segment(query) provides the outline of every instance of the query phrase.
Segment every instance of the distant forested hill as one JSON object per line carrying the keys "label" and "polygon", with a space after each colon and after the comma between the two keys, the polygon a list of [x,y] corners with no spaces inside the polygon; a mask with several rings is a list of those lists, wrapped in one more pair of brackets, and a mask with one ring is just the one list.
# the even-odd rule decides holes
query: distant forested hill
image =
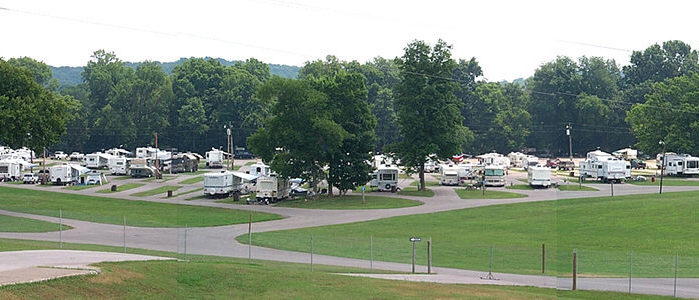
{"label": "distant forested hill", "polygon": [[[76,85],[82,83],[82,79],[81,74],[83,70],[83,67],[65,67],[67,66],[58,67],[50,66],[53,73],[53,77],[57,79],[61,86],[67,86]],[[286,78],[296,78],[300,69],[298,66],[271,64],[269,64],[271,74]],[[177,61],[173,62],[156,62],[162,66],[163,71],[169,74],[171,73],[175,66],[179,65],[187,58],[181,58]],[[219,58],[214,59],[225,66],[230,66],[240,61],[230,61]],[[136,68],[139,64],[138,62],[125,62],[126,65],[132,68]]]}

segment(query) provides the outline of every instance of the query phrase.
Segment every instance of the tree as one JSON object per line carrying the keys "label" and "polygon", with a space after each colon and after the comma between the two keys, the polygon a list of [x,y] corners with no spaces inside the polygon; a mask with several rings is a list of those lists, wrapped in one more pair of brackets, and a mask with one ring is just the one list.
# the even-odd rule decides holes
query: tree
{"label": "tree", "polygon": [[49,66],[42,62],[37,61],[29,57],[22,57],[20,58],[10,58],[7,62],[16,67],[25,68],[30,71],[33,75],[35,82],[43,86],[52,91],[56,90],[59,84],[57,80],[52,77],[52,72]]}
{"label": "tree", "polygon": [[624,81],[628,86],[642,83],[646,81],[659,82],[669,78],[686,75],[699,71],[699,63],[697,51],[691,49],[691,46],[681,41],[675,40],[663,42],[662,47],[657,44],[652,45],[643,51],[634,51],[631,56],[631,65],[623,67]]}
{"label": "tree", "polygon": [[646,153],[657,153],[663,150],[658,141],[663,140],[667,145],[668,151],[675,151],[679,153],[685,153],[698,154],[699,144],[699,74],[688,75],[672,78],[653,85],[652,93],[646,95],[645,103],[635,104],[629,112],[626,118],[638,140],[637,146]]}
{"label": "tree", "polygon": [[418,171],[420,178],[420,190],[425,190],[424,177],[424,165],[428,156],[435,154],[440,157],[445,158],[459,152],[466,137],[466,129],[462,124],[463,118],[460,113],[461,104],[455,96],[456,84],[450,79],[456,66],[456,62],[451,57],[451,46],[440,40],[432,47],[422,41],[413,41],[405,48],[405,52],[398,62],[400,73],[400,81],[397,85],[394,106],[397,112],[400,141],[393,144],[389,149],[395,153],[406,167]]}

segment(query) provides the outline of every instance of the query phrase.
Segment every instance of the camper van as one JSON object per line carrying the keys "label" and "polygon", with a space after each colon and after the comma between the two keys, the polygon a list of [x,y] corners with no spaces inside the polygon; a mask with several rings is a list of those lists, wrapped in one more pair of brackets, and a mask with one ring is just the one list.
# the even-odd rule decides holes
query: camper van
{"label": "camper van", "polygon": [[79,183],[80,175],[84,173],[85,168],[77,165],[71,164],[64,164],[62,165],[53,166],[49,168],[49,178],[52,183],[58,185],[69,185]]}
{"label": "camper van", "polygon": [[129,161],[127,158],[123,157],[111,157],[108,161],[108,166],[111,174],[114,175],[127,175],[129,170]]}
{"label": "camper van", "polygon": [[543,187],[548,188],[551,184],[551,171],[548,167],[538,166],[528,166],[528,182],[530,186],[535,187]]}
{"label": "camper van", "polygon": [[85,155],[84,160],[84,164],[87,168],[94,169],[100,169],[107,168],[109,160],[112,156],[104,153],[101,153],[97,152],[99,153],[94,153]]}
{"label": "camper van", "polygon": [[459,168],[453,165],[442,165],[440,168],[440,185],[450,185],[452,186],[460,184]]}
{"label": "camper van", "polygon": [[614,181],[619,182],[624,179],[632,177],[630,171],[631,169],[630,162],[613,157],[611,154],[598,150],[588,152],[586,159],[580,162],[580,166],[579,168],[581,176],[590,177],[605,181]]}
{"label": "camper van", "polygon": [[528,170],[529,167],[531,167],[539,165],[539,158],[535,156],[529,155],[528,155],[523,158],[522,157],[521,166],[522,166],[524,170]]}
{"label": "camper van", "polygon": [[505,171],[504,167],[496,165],[485,166],[483,173],[485,178],[484,184],[487,186],[505,186]]}
{"label": "camper van", "polygon": [[254,164],[249,166],[249,171],[247,172],[251,175],[259,177],[263,176],[267,176],[271,174],[270,167],[267,165],[261,162],[257,162]]}
{"label": "camper van", "polygon": [[667,165],[665,166],[666,174],[672,176],[690,176],[699,174],[699,158],[685,154],[683,155],[667,155]]}
{"label": "camper van", "polygon": [[19,160],[6,159],[8,160],[0,160],[0,180],[5,181],[12,181],[19,180],[22,175],[23,167]]}
{"label": "camper van", "polygon": [[206,166],[210,168],[222,168],[223,166],[224,159],[225,155],[225,152],[217,149],[212,149],[212,150],[205,153],[206,161]]}
{"label": "camper van", "polygon": [[286,179],[280,177],[276,174],[271,174],[268,176],[264,176],[257,178],[256,189],[256,199],[258,203],[268,204],[280,201],[289,197],[291,187],[290,182]]}
{"label": "camper van", "polygon": [[377,187],[379,191],[393,191],[397,187],[398,179],[398,168],[394,167],[380,166],[376,171],[371,174],[372,178],[370,182],[370,187]]}

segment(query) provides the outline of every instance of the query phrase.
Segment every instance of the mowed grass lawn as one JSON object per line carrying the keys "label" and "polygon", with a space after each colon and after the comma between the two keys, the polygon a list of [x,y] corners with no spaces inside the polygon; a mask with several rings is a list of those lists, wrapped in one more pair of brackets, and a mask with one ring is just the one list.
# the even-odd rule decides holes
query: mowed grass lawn
{"label": "mowed grass lawn", "polygon": [[4,215],[0,215],[0,232],[43,232],[58,231],[60,226],[64,230],[71,229],[71,227],[65,225],[59,226],[59,224],[37,220],[25,218]]}
{"label": "mowed grass lawn", "polygon": [[[699,186],[699,180],[695,179],[682,179],[669,177],[663,177],[663,186]],[[658,177],[655,178],[655,182],[652,182],[649,176],[646,181],[631,181],[633,180],[626,181],[626,183],[635,185],[654,186],[659,186],[660,178]]]}
{"label": "mowed grass lawn", "polygon": [[165,185],[167,186],[162,186],[149,190],[132,194],[130,195],[132,196],[143,197],[156,195],[161,194],[166,194],[168,190],[172,190],[173,192],[177,190],[183,186],[175,186]]}
{"label": "mowed grass lawn", "polygon": [[[125,216],[128,226],[153,227],[183,227],[187,225],[191,227],[214,226],[243,223],[248,222],[249,212],[237,210],[196,206],[158,203],[81,195],[5,187],[0,187],[0,209],[56,217],[62,208],[64,218],[111,224],[122,224]],[[252,217],[255,222],[278,219],[282,217],[277,215],[255,212]]]}
{"label": "mowed grass lawn", "polygon": [[428,188],[426,188],[421,191],[416,188],[418,187],[406,187],[404,188],[403,188],[396,193],[399,195],[407,196],[426,197],[433,197],[435,192]]}
{"label": "mowed grass lawn", "polygon": [[[491,206],[419,215],[403,216],[358,223],[252,234],[253,245],[308,252],[310,235],[314,240],[314,253],[366,259],[370,257],[370,236],[373,236],[374,260],[411,263],[411,246],[407,238],[415,236],[433,240],[433,264],[439,266],[488,271],[491,245],[494,248],[493,271],[527,274],[541,274],[541,247],[544,242],[547,247],[548,275],[566,276],[570,274],[572,251],[578,249],[579,274],[595,276],[628,276],[629,251],[633,251],[633,275],[641,277],[672,277],[676,251],[680,258],[679,277],[699,277],[699,239],[694,238],[699,230],[697,219],[699,192],[664,193],[661,198],[657,194],[573,199]],[[426,242],[418,244],[418,262],[426,262]],[[239,237],[240,242],[247,243],[247,237]]]}
{"label": "mowed grass lawn", "polygon": [[[327,299],[469,299],[473,298],[500,299],[665,299],[661,297],[611,292],[583,291],[560,291],[542,288],[486,285],[439,284],[363,278],[339,275],[334,273],[369,273],[367,269],[316,265],[312,273],[308,265],[291,263],[256,260],[251,264],[245,259],[189,255],[189,262],[179,261],[165,261],[110,263],[96,264],[102,270],[100,275],[69,277],[43,282],[0,287],[0,299],[102,299],[106,298],[121,299]],[[56,249],[58,244],[50,242],[0,239],[0,251],[47,249]],[[120,252],[121,248],[117,247],[64,243],[64,249],[94,250]],[[135,249],[128,249],[128,253],[134,253],[175,257],[182,257],[173,253]]]}
{"label": "mowed grass lawn", "polygon": [[[115,192],[120,192],[125,191],[143,186],[146,184],[138,183],[127,183],[125,184],[117,185],[117,191]],[[98,193],[116,193],[111,191],[111,187],[109,188],[96,191]]]}
{"label": "mowed grass lawn", "polygon": [[421,205],[422,203],[418,201],[406,199],[371,195],[365,195],[366,203],[362,203],[362,195],[346,195],[342,196],[335,196],[331,198],[326,196],[321,196],[313,200],[302,198],[291,200],[284,200],[274,206],[316,209],[380,209],[406,207]]}
{"label": "mowed grass lawn", "polygon": [[562,184],[557,187],[560,191],[598,191],[598,189],[593,187],[585,186],[581,186],[577,184]]}
{"label": "mowed grass lawn", "polygon": [[180,184],[194,184],[199,182],[203,182],[204,179],[203,176],[199,176],[195,177],[183,180],[178,183]]}
{"label": "mowed grass lawn", "polygon": [[454,190],[461,199],[494,199],[517,198],[521,198],[528,196],[523,194],[518,193],[501,191],[486,189],[485,194],[481,189],[475,190],[467,190],[462,188],[458,188]]}

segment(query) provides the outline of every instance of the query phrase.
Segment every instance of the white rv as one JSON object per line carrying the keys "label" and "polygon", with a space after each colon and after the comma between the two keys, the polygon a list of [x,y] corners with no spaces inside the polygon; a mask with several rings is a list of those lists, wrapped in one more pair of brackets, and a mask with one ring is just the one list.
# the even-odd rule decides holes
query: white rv
{"label": "white rv", "polygon": [[699,174],[699,158],[684,154],[685,155],[667,155],[667,165],[665,166],[666,174],[672,176],[690,176]]}
{"label": "white rv", "polygon": [[113,148],[106,151],[104,152],[107,154],[111,155],[115,157],[126,157],[132,154],[128,151],[124,149],[118,148]]}
{"label": "white rv", "polygon": [[108,161],[108,166],[111,174],[114,175],[127,175],[129,170],[129,160],[125,157],[111,157]]}
{"label": "white rv", "polygon": [[478,159],[481,164],[486,165],[501,166],[506,168],[510,166],[510,159],[507,157],[495,152],[492,152],[477,156]]}
{"label": "white rv", "polygon": [[212,150],[205,153],[206,161],[206,166],[210,168],[222,168],[223,166],[224,159],[225,155],[225,152],[217,149],[212,149]]}
{"label": "white rv", "polygon": [[503,166],[495,165],[485,166],[483,173],[485,178],[485,186],[505,186],[505,170]]}
{"label": "white rv", "polygon": [[249,171],[247,172],[251,175],[259,177],[264,176],[269,176],[271,173],[270,167],[267,165],[261,162],[257,162],[254,164],[249,166]]}
{"label": "white rv", "polygon": [[96,152],[98,153],[87,154],[84,159],[84,163],[87,168],[94,169],[98,169],[107,168],[109,160],[112,156],[104,153]]}
{"label": "white rv", "polygon": [[97,171],[91,170],[93,171],[88,172],[86,178],[86,184],[89,185],[102,185],[108,183],[103,173]]}
{"label": "white rv", "polygon": [[85,172],[85,168],[77,165],[71,164],[64,164],[62,165],[53,166],[49,168],[49,178],[52,183],[59,185],[67,185],[79,183],[80,175]]}
{"label": "white rv", "polygon": [[540,166],[528,166],[528,183],[533,187],[543,187],[548,188],[551,184],[551,171],[549,168]]}
{"label": "white rv", "polygon": [[587,152],[587,156],[585,160],[580,162],[580,173],[582,176],[595,178],[604,181],[614,181],[619,182],[624,179],[631,177],[631,167],[630,162],[613,157],[611,154],[598,150]]}
{"label": "white rv", "polygon": [[441,165],[440,168],[440,184],[443,185],[452,185],[452,186],[460,184],[460,180],[459,171],[462,169],[453,165]]}
{"label": "white rv", "polygon": [[204,174],[204,194],[210,196],[228,196],[232,194],[246,192],[244,182],[253,180],[258,177],[240,172],[226,171],[222,171],[219,173],[208,173]]}
{"label": "white rv", "polygon": [[399,171],[397,167],[380,166],[376,171],[371,174],[372,178],[370,182],[370,187],[377,187],[379,191],[391,191],[397,187],[398,179],[398,173]]}
{"label": "white rv", "polygon": [[638,156],[638,150],[633,149],[629,148],[625,148],[613,152],[612,155],[618,158],[628,160],[632,160],[637,158]]}
{"label": "white rv", "polygon": [[435,162],[430,159],[429,159],[425,162],[424,167],[424,172],[426,173],[430,173],[435,172],[436,166]]}
{"label": "white rv", "polygon": [[267,204],[276,202],[288,198],[290,195],[290,191],[291,187],[290,182],[286,179],[280,177],[276,174],[270,174],[269,176],[265,176],[257,178],[256,189],[256,198],[257,202]]}
{"label": "white rv", "polygon": [[0,160],[0,181],[10,181],[19,180],[22,176],[23,166],[20,161],[12,159],[5,160]]}
{"label": "white rv", "polygon": [[539,158],[535,156],[529,155],[528,155],[521,159],[521,166],[525,169],[523,170],[528,170],[529,167],[531,167],[539,165]]}
{"label": "white rv", "polygon": [[520,152],[512,152],[507,155],[507,156],[510,161],[510,166],[515,167],[522,167],[522,159],[528,156]]}

